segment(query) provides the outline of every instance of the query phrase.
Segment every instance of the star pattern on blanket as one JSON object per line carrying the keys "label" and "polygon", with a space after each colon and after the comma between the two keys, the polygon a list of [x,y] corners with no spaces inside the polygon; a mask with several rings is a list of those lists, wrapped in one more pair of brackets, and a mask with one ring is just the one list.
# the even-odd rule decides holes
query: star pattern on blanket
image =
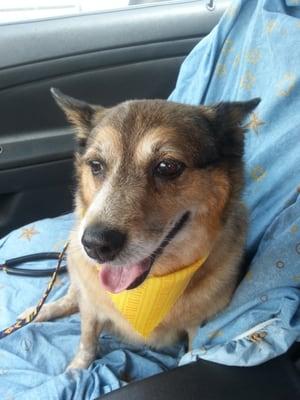
{"label": "star pattern on blanket", "polygon": [[224,43],[222,50],[222,55],[227,55],[231,52],[233,51],[233,41],[230,39],[226,39],[226,41]]}
{"label": "star pattern on blanket", "polygon": [[235,17],[238,12],[238,7],[234,6],[236,5],[232,5],[227,9],[226,14],[226,16],[228,16],[232,18]]}
{"label": "star pattern on blanket", "polygon": [[259,331],[252,333],[253,334],[247,336],[247,340],[251,341],[251,342],[256,344],[259,343],[264,340],[264,339],[267,335],[267,332],[263,331]]}
{"label": "star pattern on blanket", "polygon": [[26,240],[31,241],[31,240],[34,235],[38,235],[40,232],[37,230],[36,229],[34,225],[31,225],[33,226],[27,228],[23,228],[20,236],[18,237],[21,239],[22,239]]}
{"label": "star pattern on blanket", "polygon": [[299,283],[300,281],[300,274],[296,275],[295,274],[292,278],[292,279],[295,283]]}
{"label": "star pattern on blanket", "polygon": [[256,65],[261,59],[261,53],[259,49],[255,48],[250,50],[249,50],[247,54],[246,55],[246,61],[251,64]]}
{"label": "star pattern on blanket", "polygon": [[221,330],[215,330],[217,331],[213,331],[209,333],[208,334],[208,338],[211,339],[212,339],[223,336],[223,331]]}
{"label": "star pattern on blanket", "polygon": [[257,113],[253,112],[250,117],[250,121],[249,122],[246,126],[246,128],[253,130],[258,136],[259,133],[259,127],[265,124],[265,122],[261,119],[259,118]]}
{"label": "star pattern on blanket", "polygon": [[218,64],[216,68],[216,75],[219,79],[220,78],[226,75],[227,71],[226,66],[225,64]]}
{"label": "star pattern on blanket", "polygon": [[271,19],[266,23],[265,30],[268,34],[271,34],[273,32],[277,25],[277,20],[273,19]]}
{"label": "star pattern on blanket", "polygon": [[285,73],[283,77],[279,82],[277,86],[278,87],[277,94],[279,96],[284,97],[289,96],[296,85],[296,75],[293,73],[287,72],[289,73]]}
{"label": "star pattern on blanket", "polygon": [[246,71],[244,76],[241,80],[240,85],[240,87],[246,90],[251,90],[256,82],[256,78],[254,74],[252,72],[248,71]]}
{"label": "star pattern on blanket", "polygon": [[260,181],[265,178],[266,174],[266,172],[262,166],[258,165],[254,167],[253,167],[251,171],[251,178],[255,181]]}
{"label": "star pattern on blanket", "polygon": [[293,234],[297,233],[299,230],[299,226],[297,224],[293,224],[290,229],[290,232]]}

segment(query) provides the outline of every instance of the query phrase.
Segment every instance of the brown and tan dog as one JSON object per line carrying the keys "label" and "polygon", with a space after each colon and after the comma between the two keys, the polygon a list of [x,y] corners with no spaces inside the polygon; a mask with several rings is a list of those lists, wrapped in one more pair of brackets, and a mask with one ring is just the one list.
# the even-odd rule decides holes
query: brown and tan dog
{"label": "brown and tan dog", "polygon": [[[128,101],[107,109],[76,100],[56,90],[52,90],[55,99],[77,131],[78,149],[76,156],[76,167],[78,183],[75,199],[76,225],[71,235],[68,253],[68,265],[71,283],[67,296],[42,308],[36,321],[43,321],[71,314],[79,309],[81,316],[81,338],[79,350],[69,367],[74,368],[86,368],[96,357],[98,336],[103,328],[111,330],[130,342],[145,342],[154,347],[164,346],[177,340],[184,334],[188,334],[190,341],[198,325],[224,308],[230,300],[238,279],[247,223],[246,213],[240,198],[243,185],[243,155],[244,129],[240,126],[244,119],[259,103],[259,98],[247,102],[221,103],[212,107],[186,105],[160,100]],[[138,334],[114,306],[106,291],[115,293],[138,286],[149,276],[162,276],[190,264],[208,254],[204,264],[193,276],[183,293],[163,320],[146,340]],[[100,263],[102,273],[97,271]]]}

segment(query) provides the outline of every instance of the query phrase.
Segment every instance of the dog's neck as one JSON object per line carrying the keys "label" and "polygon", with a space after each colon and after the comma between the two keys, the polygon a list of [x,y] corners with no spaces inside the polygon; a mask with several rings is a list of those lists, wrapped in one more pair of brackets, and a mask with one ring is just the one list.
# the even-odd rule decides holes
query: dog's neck
{"label": "dog's neck", "polygon": [[143,337],[147,338],[166,316],[185,290],[196,271],[203,266],[207,257],[203,257],[192,264],[184,267],[174,272],[161,276],[149,276],[141,285],[134,289],[129,290],[125,290],[120,293],[114,294],[107,292],[115,306],[122,315],[129,323],[135,331]]}

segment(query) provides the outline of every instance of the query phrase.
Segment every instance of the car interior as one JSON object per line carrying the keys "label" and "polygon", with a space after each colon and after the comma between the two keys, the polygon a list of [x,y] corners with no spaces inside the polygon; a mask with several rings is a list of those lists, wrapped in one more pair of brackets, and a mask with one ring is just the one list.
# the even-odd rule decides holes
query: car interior
{"label": "car interior", "polygon": [[[231,0],[157,1],[147,2],[133,0],[127,8],[80,15],[45,19],[40,21],[11,23],[0,26],[0,118],[1,122],[0,141],[0,238],[14,229],[43,218],[51,218],[70,212],[73,206],[73,155],[75,144],[72,131],[50,95],[50,88],[55,87],[69,95],[92,103],[110,106],[127,99],[166,99],[174,88],[181,64],[192,48],[214,28],[230,4]],[[203,360],[171,370],[131,384],[103,396],[108,399],[171,399],[273,399],[300,399],[300,344],[294,344],[288,353],[258,366],[246,368],[222,365]]]}

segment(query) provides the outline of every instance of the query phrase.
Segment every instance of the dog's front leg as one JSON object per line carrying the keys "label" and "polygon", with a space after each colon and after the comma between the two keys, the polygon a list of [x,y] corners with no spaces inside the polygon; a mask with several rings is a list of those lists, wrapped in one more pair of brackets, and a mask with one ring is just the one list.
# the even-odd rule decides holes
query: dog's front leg
{"label": "dog's front leg", "polygon": [[77,369],[88,368],[91,363],[95,360],[97,354],[98,340],[99,335],[102,330],[104,326],[104,320],[102,323],[91,310],[87,310],[87,308],[80,304],[81,326],[81,335],[79,347],[78,351],[74,358],[69,365],[67,369]]}
{"label": "dog's front leg", "polygon": [[192,349],[192,343],[197,331],[198,327],[192,327],[187,329],[188,341],[188,351],[191,351]]}
{"label": "dog's front leg", "polygon": [[[66,295],[59,299],[53,302],[48,304],[44,304],[39,313],[33,322],[41,322],[48,321],[54,319],[64,317],[76,313],[78,310],[77,292],[72,282]],[[35,310],[35,306],[29,308],[17,317],[20,319],[26,318]]]}

